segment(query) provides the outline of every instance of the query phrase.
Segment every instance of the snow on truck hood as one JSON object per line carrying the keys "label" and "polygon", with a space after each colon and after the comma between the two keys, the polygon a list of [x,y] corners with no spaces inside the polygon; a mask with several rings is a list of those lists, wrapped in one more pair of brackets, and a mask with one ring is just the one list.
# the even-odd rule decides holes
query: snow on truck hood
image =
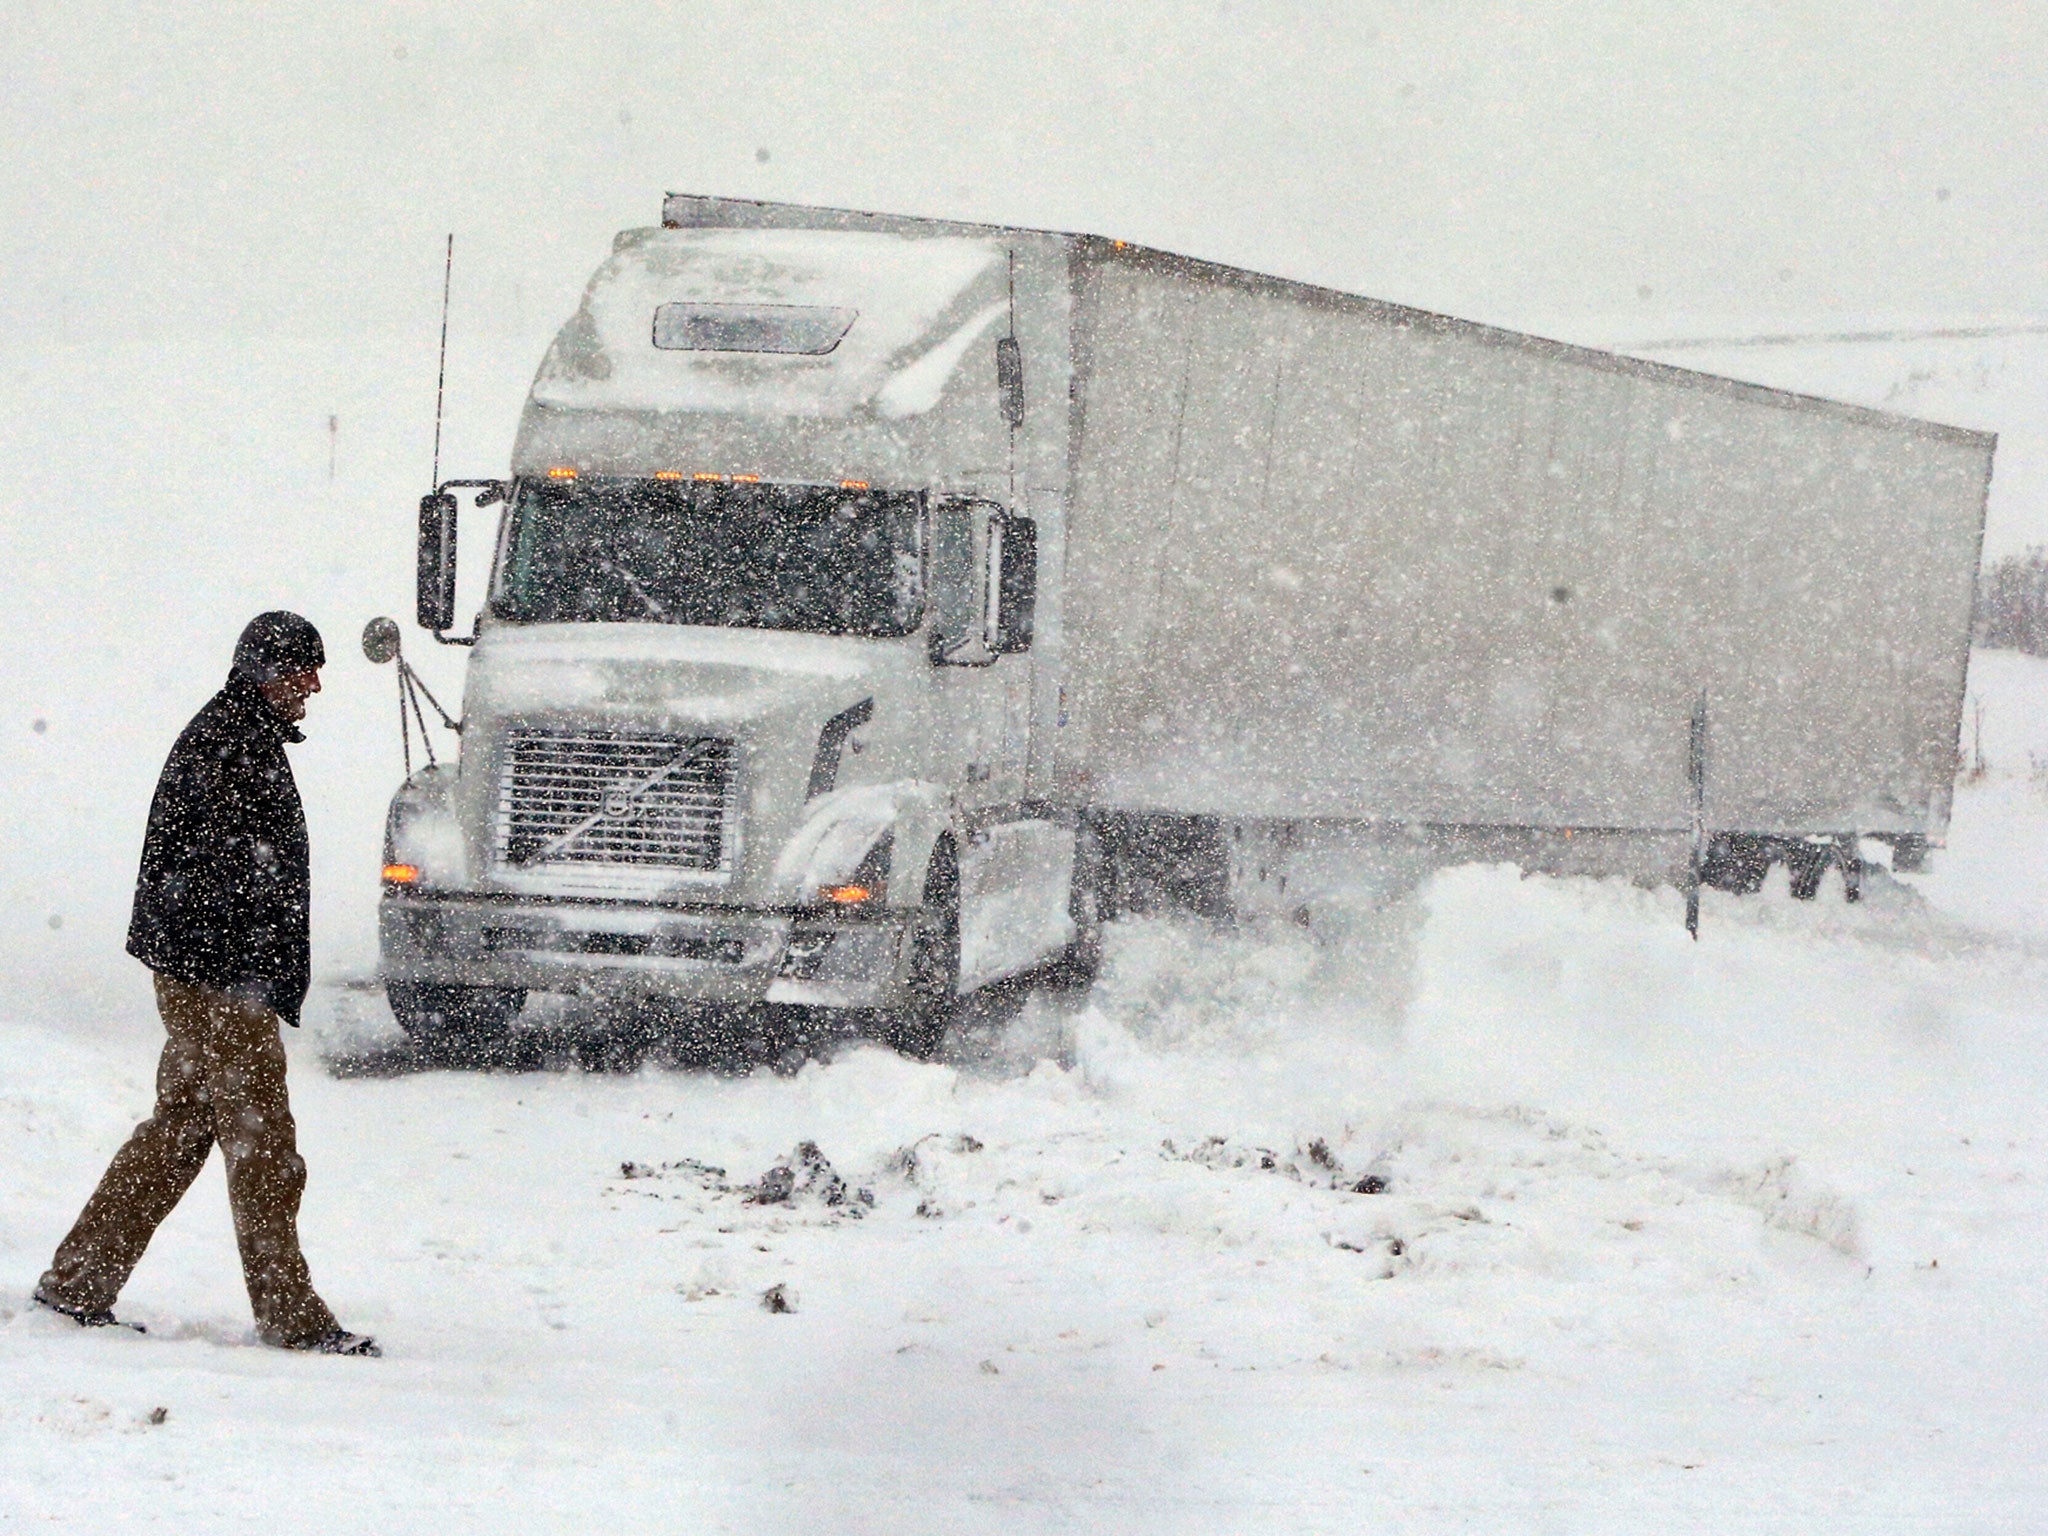
{"label": "snow on truck hood", "polygon": [[[987,239],[799,230],[681,230],[650,228],[623,232],[548,353],[532,388],[533,403],[551,408],[712,412],[834,418],[869,413],[891,420],[933,409],[964,356],[1007,312],[1007,248]],[[749,350],[743,345],[714,351],[684,326],[656,324],[663,307],[695,305],[814,315],[818,322],[792,350]]]}
{"label": "snow on truck hood", "polygon": [[492,626],[480,642],[470,684],[476,707],[490,715],[594,709],[709,723],[755,720],[786,711],[828,714],[870,682],[874,669],[891,664],[893,642],[850,643],[840,638],[765,631],[640,624]]}

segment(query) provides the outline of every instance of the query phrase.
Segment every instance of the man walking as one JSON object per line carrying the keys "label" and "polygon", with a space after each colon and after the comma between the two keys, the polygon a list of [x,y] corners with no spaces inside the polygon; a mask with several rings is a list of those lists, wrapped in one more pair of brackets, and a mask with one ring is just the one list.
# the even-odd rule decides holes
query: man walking
{"label": "man walking", "polygon": [[149,816],[127,948],[155,973],[156,999],[168,1036],[158,1069],[156,1107],[115,1156],[37,1287],[35,1301],[90,1327],[114,1323],[112,1306],[155,1231],[197,1177],[217,1140],[224,1155],[236,1236],[259,1337],[280,1347],[348,1355],[377,1355],[375,1341],[343,1330],[313,1287],[295,1227],[306,1175],[288,1102],[279,1019],[295,1025],[309,985],[309,858],[304,816],[283,745],[305,739],[297,729],[326,658],[318,630],[297,614],[275,610],[254,618],[238,638],[231,677],[179,736],[161,774]]}

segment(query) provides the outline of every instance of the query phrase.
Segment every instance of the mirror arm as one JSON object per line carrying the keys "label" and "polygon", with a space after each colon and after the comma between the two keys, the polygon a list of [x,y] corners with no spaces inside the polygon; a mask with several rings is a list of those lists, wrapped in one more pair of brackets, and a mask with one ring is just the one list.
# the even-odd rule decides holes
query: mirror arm
{"label": "mirror arm", "polygon": [[413,722],[417,724],[430,769],[439,766],[421,700],[430,705],[445,727],[460,738],[464,723],[451,717],[403,654],[401,632],[396,622],[386,617],[376,617],[365,626],[361,643],[366,659],[376,666],[395,661],[403,759],[407,783],[413,778],[411,743]]}
{"label": "mirror arm", "polygon": [[1000,657],[992,651],[980,658],[962,657],[964,653],[976,644],[975,637],[965,637],[950,646],[945,645],[936,630],[926,632],[930,660],[933,665],[967,668],[991,667]]}
{"label": "mirror arm", "polygon": [[451,717],[430,690],[417,672],[401,655],[399,661],[401,674],[410,686],[426,699],[447,729],[459,736],[464,728],[462,722]]}

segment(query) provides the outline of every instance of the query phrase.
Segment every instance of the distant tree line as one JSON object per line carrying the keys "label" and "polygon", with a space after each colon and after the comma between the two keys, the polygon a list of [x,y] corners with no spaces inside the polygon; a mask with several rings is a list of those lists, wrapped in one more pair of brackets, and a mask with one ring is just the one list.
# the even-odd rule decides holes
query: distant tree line
{"label": "distant tree line", "polygon": [[2048,548],[2032,547],[2023,554],[2005,556],[1980,571],[1974,626],[1974,643],[1987,648],[2015,649],[2035,656],[2048,656]]}

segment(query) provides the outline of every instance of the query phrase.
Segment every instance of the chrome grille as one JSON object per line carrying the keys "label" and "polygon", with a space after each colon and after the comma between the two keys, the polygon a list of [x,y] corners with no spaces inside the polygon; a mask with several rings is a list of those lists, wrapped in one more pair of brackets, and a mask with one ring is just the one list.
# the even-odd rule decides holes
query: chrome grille
{"label": "chrome grille", "polygon": [[498,803],[497,852],[501,863],[522,867],[557,864],[660,867],[715,873],[729,872],[734,753],[731,740],[604,732],[569,732],[520,727],[508,737]]}

